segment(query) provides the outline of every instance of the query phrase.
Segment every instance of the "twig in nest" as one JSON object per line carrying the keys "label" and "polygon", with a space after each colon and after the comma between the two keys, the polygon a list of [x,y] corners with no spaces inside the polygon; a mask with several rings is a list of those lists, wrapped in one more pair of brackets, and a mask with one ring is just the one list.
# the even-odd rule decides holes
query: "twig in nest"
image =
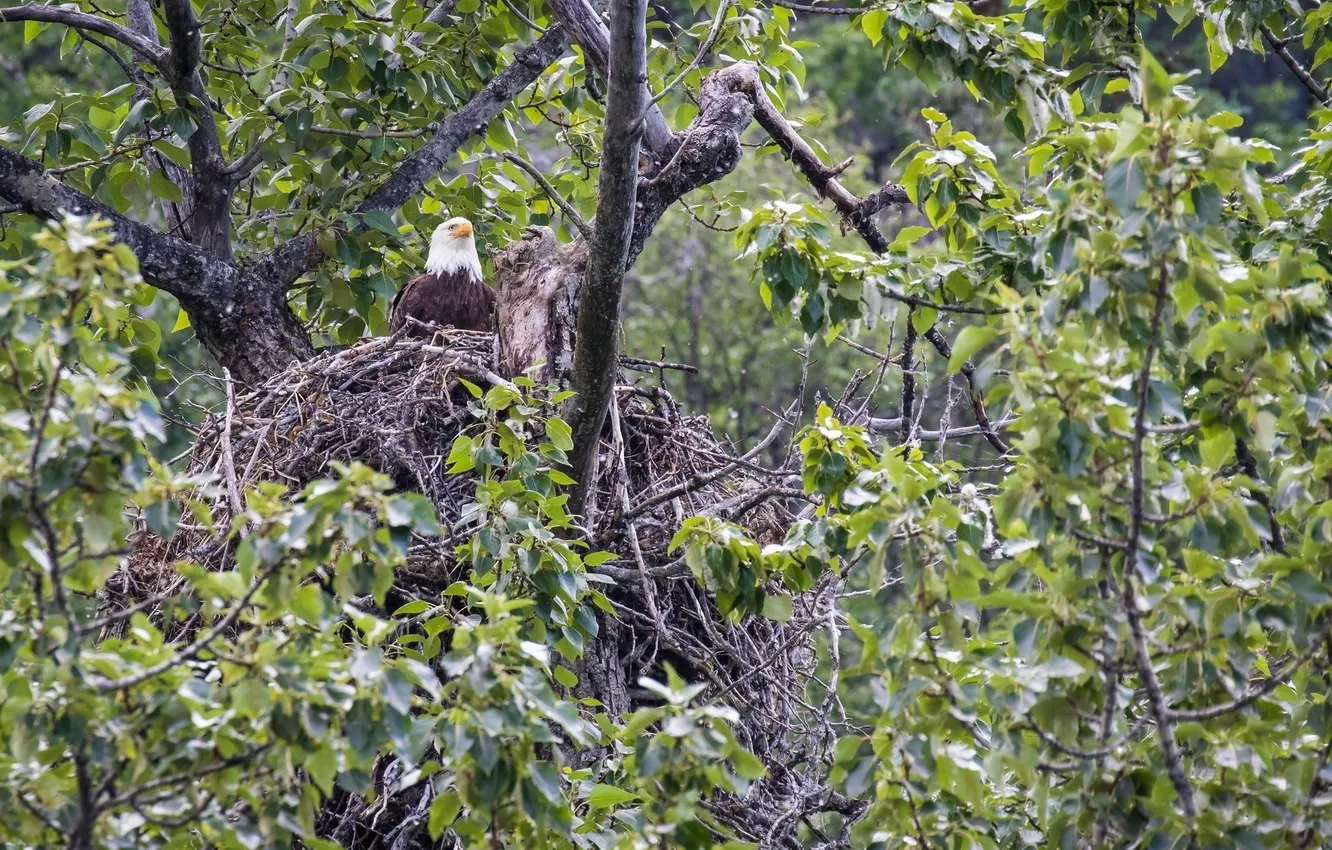
{"label": "twig in nest", "polygon": [[660,360],[653,360],[637,358],[620,355],[617,362],[622,366],[629,369],[650,374],[653,369],[668,369],[681,371],[693,374],[699,374],[699,369],[695,366],[689,364]]}
{"label": "twig in nest", "polygon": [[223,371],[226,388],[226,411],[222,436],[222,457],[227,484],[232,517],[241,516],[245,510],[236,475],[231,439],[234,414],[234,384],[229,370],[224,366]]}

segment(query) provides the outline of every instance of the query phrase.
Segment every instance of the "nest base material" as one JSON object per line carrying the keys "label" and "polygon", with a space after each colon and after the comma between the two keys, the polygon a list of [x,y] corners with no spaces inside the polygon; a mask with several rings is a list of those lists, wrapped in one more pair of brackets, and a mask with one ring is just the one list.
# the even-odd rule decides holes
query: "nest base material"
{"label": "nest base material", "polygon": [[[717,820],[748,841],[792,840],[803,819],[814,812],[851,810],[806,767],[832,744],[825,710],[816,710],[807,691],[816,663],[812,633],[828,626],[835,582],[826,581],[796,601],[794,618],[783,624],[760,618],[729,624],[668,544],[684,518],[709,512],[743,524],[763,543],[779,540],[793,521],[780,471],[769,471],[734,453],[713,435],[706,417],[683,415],[663,386],[619,385],[603,438],[597,483],[584,525],[599,543],[622,557],[595,569],[617,579],[608,595],[620,616],[606,619],[582,662],[580,696],[595,696],[612,716],[633,710],[645,695],[636,684],[642,675],[661,679],[667,662],[740,711],[737,737],[769,767],[769,776],[752,786],[744,801],[720,798],[712,803]],[[266,479],[298,488],[328,473],[331,463],[360,461],[391,477],[397,487],[427,495],[447,528],[459,518],[475,487],[469,475],[447,475],[445,459],[456,435],[476,423],[464,380],[484,388],[499,382],[492,334],[448,330],[424,339],[377,338],[294,365],[259,387],[240,394],[202,425],[191,459],[191,472],[214,472],[240,490]],[[380,795],[371,814],[359,797],[337,796],[328,801],[320,819],[320,832],[352,848],[433,847],[423,826],[430,790],[420,787],[390,794],[391,758],[384,758],[376,778]],[[115,610],[171,590],[182,581],[171,565],[185,558],[214,569],[228,568],[231,548],[184,523],[168,542],[148,535],[108,588],[107,606]],[[415,543],[396,578],[393,604],[413,598],[439,599],[439,593],[467,573],[441,541]],[[220,519],[229,519],[232,504],[221,494],[212,508]],[[191,623],[173,623],[167,633],[181,634]]]}

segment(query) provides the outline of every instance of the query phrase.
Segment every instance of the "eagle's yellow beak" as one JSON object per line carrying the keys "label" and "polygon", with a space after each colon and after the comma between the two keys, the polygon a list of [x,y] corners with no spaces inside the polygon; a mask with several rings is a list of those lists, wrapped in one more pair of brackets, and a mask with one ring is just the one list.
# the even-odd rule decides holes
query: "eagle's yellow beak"
{"label": "eagle's yellow beak", "polygon": [[454,227],[454,237],[467,237],[473,235],[473,228],[471,223],[463,221]]}

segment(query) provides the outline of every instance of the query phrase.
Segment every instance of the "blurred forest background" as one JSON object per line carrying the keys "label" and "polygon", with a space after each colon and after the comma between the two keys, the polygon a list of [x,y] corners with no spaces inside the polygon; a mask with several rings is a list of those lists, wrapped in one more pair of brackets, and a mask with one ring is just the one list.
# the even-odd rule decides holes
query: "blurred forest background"
{"label": "blurred forest background", "polygon": [[[717,430],[742,444],[752,441],[768,430],[772,411],[801,395],[807,416],[819,402],[814,388],[842,387],[867,363],[863,355],[838,342],[808,341],[796,322],[779,325],[759,299],[755,263],[737,263],[734,216],[712,220],[710,199],[733,200],[732,209],[752,209],[772,200],[809,201],[808,189],[770,144],[727,177],[690,198],[696,209],[679,204],[668,214],[625,283],[624,350],[635,357],[681,361],[698,366],[699,374],[668,373],[662,378],[691,411],[709,413]],[[1025,176],[1011,159],[1020,144],[988,106],[977,102],[958,80],[943,81],[931,92],[909,68],[882,66],[879,50],[862,38],[849,37],[846,19],[805,17],[794,34],[805,61],[804,102],[793,107],[792,116],[815,128],[829,162],[854,154],[856,162],[846,176],[849,187],[863,194],[900,174],[893,161],[913,141],[928,135],[921,109],[931,105],[993,145],[1005,177],[1019,185]],[[1312,98],[1277,57],[1238,52],[1215,73],[1209,74],[1206,41],[1197,26],[1176,37],[1172,20],[1151,21],[1144,16],[1138,23],[1148,48],[1171,73],[1197,71],[1192,81],[1202,97],[1199,114],[1228,110],[1244,118],[1245,131],[1279,146],[1274,172],[1282,170],[1305,128]],[[8,124],[34,106],[56,100],[57,93],[101,88],[119,72],[104,53],[86,42],[61,59],[59,30],[50,28],[25,47],[23,27],[0,28],[0,124]],[[176,429],[168,453],[188,448],[188,427],[220,400],[220,388],[171,296],[160,292],[152,311],[162,331],[159,354],[176,369],[155,367],[158,393]],[[649,36],[706,19],[685,0],[661,0],[650,7]],[[947,400],[946,382],[927,380],[925,419],[936,419]],[[542,135],[550,138],[550,160],[559,156],[550,128],[527,128],[523,142],[539,166]],[[0,215],[0,256],[17,257],[20,243]],[[877,328],[881,352],[898,329],[884,324]],[[353,320],[353,332],[384,334],[388,324],[368,328]],[[897,391],[889,382],[880,391],[887,407]],[[893,215],[924,217],[905,207]],[[905,222],[884,222],[889,233]],[[757,145],[761,131],[754,126],[752,142]],[[495,247],[481,243],[483,257]],[[1303,59],[1299,43],[1289,48]],[[374,296],[387,301],[391,290]]]}

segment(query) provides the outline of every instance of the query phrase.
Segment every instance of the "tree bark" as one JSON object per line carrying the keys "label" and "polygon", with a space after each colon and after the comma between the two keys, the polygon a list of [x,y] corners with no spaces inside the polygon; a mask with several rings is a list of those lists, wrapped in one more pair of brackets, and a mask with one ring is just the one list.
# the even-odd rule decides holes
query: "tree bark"
{"label": "tree bark", "polygon": [[637,196],[640,140],[644,124],[641,118],[649,101],[646,86],[646,0],[612,0],[607,107],[600,163],[596,220],[576,318],[573,364],[570,386],[576,395],[566,404],[565,416],[573,430],[572,473],[577,482],[569,502],[571,512],[582,514],[593,481],[602,428],[608,408],[613,384],[623,278],[629,262]]}
{"label": "tree bark", "polygon": [[[606,79],[610,71],[612,48],[611,35],[593,6],[586,0],[550,0],[549,4],[554,14],[582,49],[590,68]],[[643,145],[657,160],[658,166],[663,162],[662,155],[671,145],[673,134],[659,108],[650,103],[644,116],[642,139]],[[651,102],[645,72],[639,84],[645,101]],[[610,108],[608,91],[608,118]]]}
{"label": "tree bark", "polygon": [[[505,369],[515,375],[541,361],[546,364],[538,376],[543,380],[566,379],[573,371],[575,335],[574,321],[580,306],[580,290],[586,275],[589,256],[588,245],[581,239],[561,246],[548,228],[531,228],[525,238],[507,246],[494,257],[495,278],[499,294],[499,329]],[[704,81],[699,94],[700,114],[685,132],[677,134],[665,150],[665,168],[638,174],[626,268],[631,267],[666,210],[687,193],[723,177],[735,168],[742,154],[740,136],[753,119],[751,99],[735,84],[735,77],[755,72],[753,66],[743,64],[715,72]]]}

